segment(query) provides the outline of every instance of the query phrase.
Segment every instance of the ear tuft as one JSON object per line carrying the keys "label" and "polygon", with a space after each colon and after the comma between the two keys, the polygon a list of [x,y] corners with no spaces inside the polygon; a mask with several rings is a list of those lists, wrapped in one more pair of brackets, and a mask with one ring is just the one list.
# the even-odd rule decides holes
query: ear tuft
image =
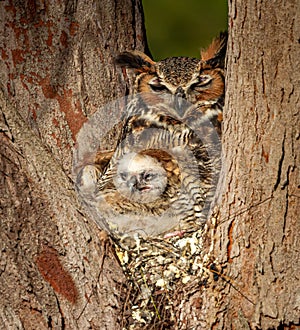
{"label": "ear tuft", "polygon": [[152,71],[154,67],[155,63],[152,59],[143,53],[138,51],[127,52],[127,51],[118,55],[115,59],[115,63],[119,66],[124,67],[129,69],[133,69],[137,72],[145,72]]}
{"label": "ear tuft", "polygon": [[204,61],[208,64],[214,67],[216,66],[220,67],[224,67],[226,52],[228,35],[227,31],[220,33],[219,37],[215,38],[206,50],[201,51],[201,57],[202,61]]}

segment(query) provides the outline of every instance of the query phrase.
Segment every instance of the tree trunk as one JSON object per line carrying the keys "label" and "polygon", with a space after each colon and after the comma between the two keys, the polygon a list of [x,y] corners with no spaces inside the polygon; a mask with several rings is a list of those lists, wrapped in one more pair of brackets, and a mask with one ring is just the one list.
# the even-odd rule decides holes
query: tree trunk
{"label": "tree trunk", "polygon": [[300,290],[299,235],[300,230],[299,219],[299,131],[300,67],[299,48],[300,26],[300,1],[241,1],[231,0],[229,4],[229,21],[230,35],[228,44],[227,83],[226,106],[224,116],[223,141],[224,160],[223,165],[224,188],[221,192],[218,220],[215,229],[211,224],[211,232],[215,235],[211,247],[222,275],[215,287],[211,287],[204,292],[202,298],[204,302],[201,313],[206,322],[204,329],[298,329],[300,312],[299,295]]}
{"label": "tree trunk", "polygon": [[1,37],[0,41],[1,57],[0,67],[1,77],[0,106],[1,110],[0,135],[1,206],[0,273],[0,329],[121,329],[125,278],[108,239],[87,216],[76,195],[72,177],[72,152],[78,131],[86,120],[104,104],[127,93],[126,82],[120,70],[116,70],[113,63],[114,56],[125,49],[137,49],[145,52],[145,38],[141,5],[140,1],[54,1],[1,1]]}
{"label": "tree trunk", "polygon": [[[2,111],[0,126],[1,215],[0,266],[0,329],[122,329],[125,316],[121,312],[126,304],[126,279],[119,265],[109,239],[86,214],[75,193],[72,176],[72,152],[78,131],[91,115],[106,103],[127,93],[127,76],[114,68],[113,57],[121,51],[131,49],[145,51],[145,39],[140,1],[58,1],[27,2],[1,1],[1,77],[0,106]],[[299,217],[296,213],[299,208],[299,97],[299,64],[300,8],[297,1],[243,1],[230,0],[229,5],[229,22],[230,32],[227,69],[227,93],[223,135],[223,185],[220,189],[216,215],[209,221],[203,245],[204,253],[210,261],[210,268],[206,269],[212,278],[201,287],[195,286],[178,287],[178,298],[173,301],[179,329],[295,329],[299,324]],[[106,122],[100,124],[104,130]]]}

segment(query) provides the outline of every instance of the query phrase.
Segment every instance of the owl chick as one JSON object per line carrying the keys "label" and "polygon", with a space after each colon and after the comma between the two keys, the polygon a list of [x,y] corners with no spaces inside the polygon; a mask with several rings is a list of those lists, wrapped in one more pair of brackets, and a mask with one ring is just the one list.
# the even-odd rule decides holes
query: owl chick
{"label": "owl chick", "polygon": [[140,203],[148,203],[157,200],[162,194],[166,188],[167,182],[167,175],[166,171],[160,163],[155,158],[145,155],[138,154],[133,152],[125,155],[118,164],[116,177],[114,179],[114,184],[121,195],[132,201]]}
{"label": "owl chick", "polygon": [[101,218],[101,227],[107,229],[115,239],[119,240],[137,233],[142,236],[150,236],[165,232],[172,228],[177,220],[175,216],[176,212],[172,204],[171,200],[177,200],[181,190],[180,173],[179,167],[177,162],[169,153],[162,150],[155,149],[137,150],[133,152],[123,153],[126,148],[120,147],[115,152],[108,163],[106,167],[87,165],[83,168],[78,176],[78,184],[80,188],[81,195],[85,197],[85,201],[93,211],[92,213],[98,223]]}

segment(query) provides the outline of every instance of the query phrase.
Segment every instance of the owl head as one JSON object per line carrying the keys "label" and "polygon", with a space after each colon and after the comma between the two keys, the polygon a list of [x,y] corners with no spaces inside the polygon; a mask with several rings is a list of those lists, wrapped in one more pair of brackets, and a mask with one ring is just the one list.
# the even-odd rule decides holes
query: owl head
{"label": "owl head", "polygon": [[124,155],[118,162],[117,171],[114,181],[115,187],[122,196],[134,202],[143,203],[151,203],[158,199],[162,194],[166,188],[167,182],[167,173],[163,167],[156,158],[150,156],[132,152]]}
{"label": "owl head", "polygon": [[207,49],[201,52],[201,59],[186,57],[173,57],[167,58],[156,63],[146,55],[137,51],[121,53],[116,59],[116,62],[119,66],[134,70],[136,74],[135,89],[135,93],[147,93],[148,97],[147,101],[151,104],[164,100],[164,96],[171,95],[186,100],[190,103],[195,104],[204,102],[217,100],[224,97],[224,66],[227,41],[227,33],[221,33],[219,37],[214,40]]}

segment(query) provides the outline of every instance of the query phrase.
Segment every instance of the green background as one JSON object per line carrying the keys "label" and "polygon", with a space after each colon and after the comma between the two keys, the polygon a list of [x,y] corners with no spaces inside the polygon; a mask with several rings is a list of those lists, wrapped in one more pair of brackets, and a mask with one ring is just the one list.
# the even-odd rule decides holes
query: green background
{"label": "green background", "polygon": [[199,58],[201,49],[207,47],[211,40],[222,31],[227,30],[227,0],[147,0],[143,0],[143,4],[148,44],[154,60],[158,60],[172,56],[189,56]]}

